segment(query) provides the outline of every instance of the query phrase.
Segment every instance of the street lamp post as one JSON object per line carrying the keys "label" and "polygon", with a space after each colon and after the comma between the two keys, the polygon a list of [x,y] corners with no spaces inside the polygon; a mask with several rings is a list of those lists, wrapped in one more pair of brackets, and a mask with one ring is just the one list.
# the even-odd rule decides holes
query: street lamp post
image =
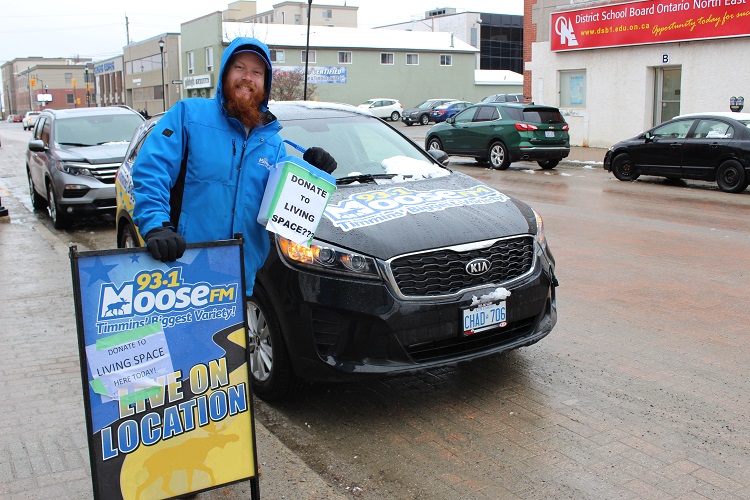
{"label": "street lamp post", "polygon": [[33,108],[32,98],[31,81],[30,69],[31,68],[27,67],[27,71],[26,73],[28,85],[29,95],[29,106],[30,106],[29,110],[31,111],[35,108]]}
{"label": "street lamp post", "polygon": [[303,92],[304,95],[303,100],[307,100],[307,88],[308,72],[309,50],[310,25],[312,0],[308,0],[307,23],[307,36],[306,40],[305,63],[305,70]]}
{"label": "street lamp post", "polygon": [[165,88],[164,73],[164,60],[163,55],[165,42],[162,36],[158,42],[160,52],[161,64],[162,91],[163,111],[166,111]]}

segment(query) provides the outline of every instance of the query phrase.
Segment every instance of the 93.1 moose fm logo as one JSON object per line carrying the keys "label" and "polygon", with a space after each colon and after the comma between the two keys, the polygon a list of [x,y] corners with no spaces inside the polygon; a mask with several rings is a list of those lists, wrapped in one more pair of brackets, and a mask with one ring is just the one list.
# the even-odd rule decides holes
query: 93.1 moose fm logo
{"label": "93.1 moose fm logo", "polygon": [[97,333],[102,334],[132,329],[160,320],[164,329],[179,324],[214,319],[228,319],[238,314],[236,302],[240,284],[235,283],[218,285],[206,282],[186,283],[183,279],[180,267],[167,270],[154,269],[139,272],[132,281],[125,281],[118,286],[112,283],[105,283],[101,285],[97,318]]}

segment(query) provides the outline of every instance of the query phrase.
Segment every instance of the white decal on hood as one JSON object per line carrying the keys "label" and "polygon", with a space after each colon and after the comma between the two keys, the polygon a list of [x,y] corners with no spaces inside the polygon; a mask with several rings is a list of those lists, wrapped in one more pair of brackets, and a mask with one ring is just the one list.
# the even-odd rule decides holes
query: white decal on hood
{"label": "white decal on hood", "polygon": [[409,214],[443,211],[447,208],[488,204],[508,201],[509,197],[485,185],[478,185],[473,187],[458,190],[446,189],[439,189],[427,191],[419,191],[402,187],[396,187],[356,193],[343,200],[328,205],[324,214],[335,226],[345,231],[374,225],[403,217]]}

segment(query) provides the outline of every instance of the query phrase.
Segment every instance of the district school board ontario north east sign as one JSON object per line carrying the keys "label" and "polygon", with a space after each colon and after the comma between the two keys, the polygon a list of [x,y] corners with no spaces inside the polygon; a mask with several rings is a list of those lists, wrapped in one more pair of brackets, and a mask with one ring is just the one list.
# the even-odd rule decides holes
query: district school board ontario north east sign
{"label": "district school board ontario north east sign", "polygon": [[750,36],[750,0],[655,0],[609,5],[601,7],[552,13],[550,43],[552,51],[564,51],[611,47],[745,36]]}

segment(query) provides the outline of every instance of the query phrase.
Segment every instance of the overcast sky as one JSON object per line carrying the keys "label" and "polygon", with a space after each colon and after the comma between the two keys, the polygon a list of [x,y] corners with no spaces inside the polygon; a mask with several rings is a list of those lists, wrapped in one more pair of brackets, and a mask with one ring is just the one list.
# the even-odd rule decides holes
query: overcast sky
{"label": "overcast sky", "polygon": [[[141,41],[166,32],[180,32],[180,24],[215,11],[225,10],[231,0],[128,0],[124,2],[94,2],[78,0],[2,0],[0,11],[0,64],[18,58],[33,56],[48,57],[87,57],[95,61],[121,54],[126,41],[126,16],[131,41]],[[523,15],[523,0],[314,0],[313,4],[358,6],[358,27],[366,28],[409,21],[423,16],[424,12],[439,7],[454,7],[459,12],[474,11]],[[267,11],[282,0],[257,0],[256,7],[258,12]]]}

